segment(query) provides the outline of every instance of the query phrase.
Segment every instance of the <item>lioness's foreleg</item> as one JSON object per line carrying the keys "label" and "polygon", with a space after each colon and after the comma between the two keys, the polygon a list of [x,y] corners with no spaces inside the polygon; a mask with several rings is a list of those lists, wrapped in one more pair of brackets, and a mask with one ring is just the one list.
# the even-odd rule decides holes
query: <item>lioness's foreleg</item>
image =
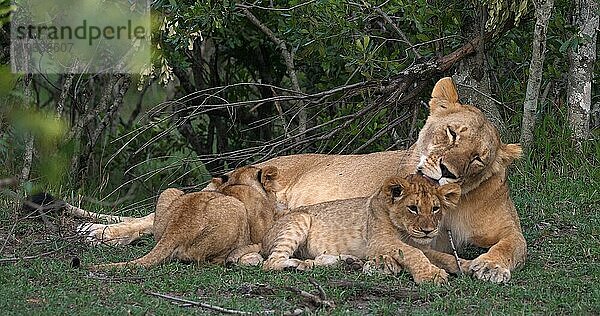
{"label": "lioness's foreleg", "polygon": [[472,274],[479,279],[499,283],[504,283],[509,281],[511,277],[511,271],[520,266],[525,262],[526,256],[526,242],[523,236],[520,232],[513,232],[513,233],[501,239],[495,244],[485,253],[474,259],[471,263],[469,268]]}
{"label": "lioness's foreleg", "polygon": [[115,224],[107,224],[83,223],[77,227],[78,234],[84,236],[87,242],[93,245],[103,244],[116,245],[127,245],[139,239],[144,235],[155,234],[156,241],[160,239],[170,218],[168,211],[172,203],[185,192],[173,188],[169,188],[162,192],[157,201],[155,212],[141,218],[134,218],[128,217],[125,221]]}
{"label": "lioness's foreleg", "polygon": [[85,237],[86,241],[93,245],[97,245],[103,243],[111,245],[127,245],[139,239],[144,235],[148,235],[153,233],[154,212],[142,218],[134,218],[126,222],[106,225],[105,224],[83,223],[77,227],[77,233]]}

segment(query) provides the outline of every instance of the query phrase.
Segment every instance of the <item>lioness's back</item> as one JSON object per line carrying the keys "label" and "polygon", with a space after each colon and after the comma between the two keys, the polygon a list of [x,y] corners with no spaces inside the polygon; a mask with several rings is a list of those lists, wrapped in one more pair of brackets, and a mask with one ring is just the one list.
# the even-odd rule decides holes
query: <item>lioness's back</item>
{"label": "lioness's back", "polygon": [[277,193],[281,200],[285,200],[290,208],[307,205],[311,205],[323,202],[369,196],[376,191],[386,177],[394,175],[402,176],[416,171],[406,167],[416,165],[418,158],[412,155],[410,151],[387,151],[367,154],[348,155],[301,154],[274,158],[263,163],[260,165],[273,165],[280,169],[282,176],[286,181],[284,190]]}

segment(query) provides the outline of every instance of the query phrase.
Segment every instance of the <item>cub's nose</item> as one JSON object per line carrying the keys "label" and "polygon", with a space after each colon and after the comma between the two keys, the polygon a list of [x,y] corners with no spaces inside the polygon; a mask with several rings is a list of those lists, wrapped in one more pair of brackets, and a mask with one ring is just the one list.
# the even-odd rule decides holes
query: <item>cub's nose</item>
{"label": "cub's nose", "polygon": [[428,235],[432,233],[435,229],[433,228],[421,228],[421,231],[426,235]]}
{"label": "cub's nose", "polygon": [[449,170],[444,164],[440,162],[440,167],[443,179],[444,178],[453,179],[457,179],[457,176],[451,172]]}

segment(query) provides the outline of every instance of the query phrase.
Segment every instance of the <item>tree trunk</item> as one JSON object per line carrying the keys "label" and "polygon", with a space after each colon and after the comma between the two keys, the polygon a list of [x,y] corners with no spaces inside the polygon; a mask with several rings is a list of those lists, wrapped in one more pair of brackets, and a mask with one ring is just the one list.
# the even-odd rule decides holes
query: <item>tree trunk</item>
{"label": "tree trunk", "polygon": [[574,142],[578,146],[585,140],[589,138],[590,134],[589,126],[590,122],[591,98],[592,90],[591,83],[593,72],[593,68],[596,58],[596,42],[597,30],[599,26],[599,17],[598,13],[599,7],[597,0],[575,0],[575,11],[573,24],[578,28],[577,37],[580,43],[576,46],[572,46],[569,52],[569,63],[570,65],[567,90],[567,100],[569,112],[569,123],[573,133],[572,136]]}
{"label": "tree trunk", "polygon": [[526,151],[530,148],[534,138],[533,133],[535,125],[537,105],[539,98],[543,69],[543,65],[545,54],[546,38],[548,23],[554,3],[553,0],[534,0],[536,21],[532,46],[532,55],[529,70],[529,75],[525,99],[523,109],[523,116],[522,121],[520,143]]}
{"label": "tree trunk", "polygon": [[[453,77],[453,79],[457,84],[458,91],[463,103],[476,106],[482,110],[490,121],[497,127],[501,134],[505,134],[505,125],[498,108],[496,104],[497,102],[492,96],[491,82],[489,74],[489,69],[485,54],[485,47],[481,46],[477,50],[475,54],[466,57],[460,61]],[[482,35],[485,33],[486,13],[483,7],[478,7],[478,16],[474,19],[466,19],[462,34],[467,38],[472,38],[479,34]]]}

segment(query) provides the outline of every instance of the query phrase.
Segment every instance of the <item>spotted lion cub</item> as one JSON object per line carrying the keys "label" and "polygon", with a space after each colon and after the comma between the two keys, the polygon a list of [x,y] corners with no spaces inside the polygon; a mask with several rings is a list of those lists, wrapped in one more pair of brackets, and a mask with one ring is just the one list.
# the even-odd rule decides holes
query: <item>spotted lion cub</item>
{"label": "spotted lion cub", "polygon": [[[259,168],[250,166],[237,169],[227,176],[213,179],[211,185],[214,190],[197,192],[186,194],[178,189],[168,189],[161,193],[157,203],[153,228],[157,243],[151,251],[141,258],[130,261],[92,266],[92,270],[116,267],[133,266],[151,267],[173,258],[185,261],[223,263],[234,253],[236,248],[260,242],[266,232],[279,216],[277,206],[275,192],[279,189],[277,168],[270,166]],[[263,261],[261,256],[249,254],[244,257],[237,255],[235,262],[256,265]]]}
{"label": "spotted lion cub", "polygon": [[295,209],[278,220],[265,236],[262,245],[262,255],[267,258],[263,265],[264,270],[279,270],[291,267],[301,270],[305,270],[320,265],[329,265],[345,257],[355,257],[369,260],[365,267],[382,266],[386,272],[397,273],[404,269],[410,272],[415,282],[432,281],[436,283],[447,283],[448,272],[454,273],[459,270],[456,261],[452,255],[431,250],[429,245],[439,232],[438,227],[443,214],[456,206],[460,196],[460,186],[456,184],[448,184],[437,187],[420,175],[410,175],[406,178],[394,177],[386,179],[382,187],[370,197],[333,201]]}

